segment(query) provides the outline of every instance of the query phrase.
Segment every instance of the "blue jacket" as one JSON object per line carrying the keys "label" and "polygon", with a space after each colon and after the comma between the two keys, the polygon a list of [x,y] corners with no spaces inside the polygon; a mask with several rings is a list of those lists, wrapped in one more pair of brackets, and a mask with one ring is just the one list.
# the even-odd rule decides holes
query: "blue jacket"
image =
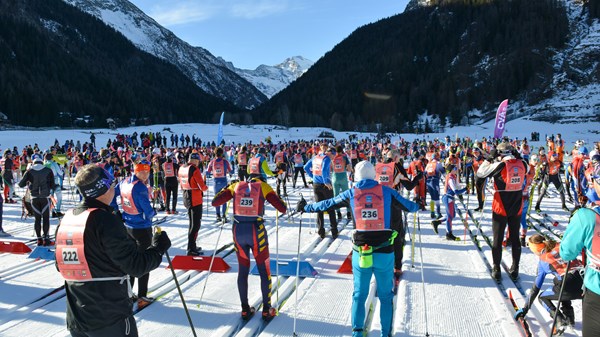
{"label": "blue jacket", "polygon": [[[365,179],[356,183],[354,187],[341,193],[337,196],[333,198],[325,200],[305,206],[305,211],[308,212],[324,211],[332,207],[345,201],[350,202],[350,206],[354,211],[354,191],[356,188],[361,189],[369,189],[379,184],[376,181],[371,179]],[[415,212],[419,210],[419,205],[404,198],[395,190],[385,186],[383,186],[384,208],[385,212],[384,217],[385,228],[388,229],[392,228],[391,223],[391,206],[393,199],[397,200],[408,212]]]}
{"label": "blue jacket", "polygon": [[[581,252],[584,247],[588,253],[591,252],[592,244],[592,239],[594,234],[596,213],[593,209],[583,208],[575,212],[572,216],[562,239],[560,247],[560,256],[566,261],[574,260]],[[592,268],[586,268],[584,283],[587,289],[594,292],[595,294],[600,295],[600,273]],[[600,213],[600,208],[598,205],[595,210]],[[589,257],[586,264],[591,264]]]}
{"label": "blue jacket", "polygon": [[322,166],[322,175],[313,175],[312,168],[312,163],[316,156],[312,158],[304,165],[304,169],[308,176],[312,179],[314,183],[325,184],[332,184],[331,177],[330,168],[331,164],[331,160],[329,156],[325,155]]}
{"label": "blue jacket", "polygon": [[[152,226],[152,219],[156,214],[156,212],[152,206],[149,199],[148,188],[142,181],[134,185],[132,192],[132,198],[137,209],[140,213],[136,215],[132,215],[122,212],[122,216],[126,227],[135,229],[148,228]],[[132,183],[139,180],[135,175],[131,176],[121,182],[120,185],[131,182]],[[123,186],[120,186],[120,190],[122,190]]]}
{"label": "blue jacket", "polygon": [[538,265],[537,271],[537,275],[535,279],[534,284],[538,289],[542,289],[543,284],[546,276],[551,274],[558,278],[560,281],[561,279],[561,275],[557,272],[552,270],[549,263],[540,259]]}

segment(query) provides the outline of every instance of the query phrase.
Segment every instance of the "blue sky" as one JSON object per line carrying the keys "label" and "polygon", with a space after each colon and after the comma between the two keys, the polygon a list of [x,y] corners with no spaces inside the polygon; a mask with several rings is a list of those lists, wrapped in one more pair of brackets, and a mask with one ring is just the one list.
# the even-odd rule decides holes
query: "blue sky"
{"label": "blue sky", "polygon": [[230,0],[129,0],[147,14],[191,45],[205,48],[213,54],[233,63],[238,68],[253,69],[261,64],[276,65],[288,57],[301,55],[315,62],[357,28],[361,26],[402,12],[409,0]]}

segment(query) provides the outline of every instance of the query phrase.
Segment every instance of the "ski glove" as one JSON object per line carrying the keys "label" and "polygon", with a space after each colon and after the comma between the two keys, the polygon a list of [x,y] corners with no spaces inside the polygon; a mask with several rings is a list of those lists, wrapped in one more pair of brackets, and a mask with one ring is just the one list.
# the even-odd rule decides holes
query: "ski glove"
{"label": "ski glove", "polygon": [[297,204],[296,208],[296,212],[303,213],[306,211],[304,209],[307,204],[306,200],[303,197]]}
{"label": "ski glove", "polygon": [[519,320],[521,318],[525,318],[525,317],[527,314],[529,309],[526,307],[519,309],[514,316],[515,320]]}
{"label": "ski glove", "polygon": [[171,246],[171,242],[165,230],[160,232],[156,232],[153,236],[152,241],[152,245],[161,255],[165,253]]}

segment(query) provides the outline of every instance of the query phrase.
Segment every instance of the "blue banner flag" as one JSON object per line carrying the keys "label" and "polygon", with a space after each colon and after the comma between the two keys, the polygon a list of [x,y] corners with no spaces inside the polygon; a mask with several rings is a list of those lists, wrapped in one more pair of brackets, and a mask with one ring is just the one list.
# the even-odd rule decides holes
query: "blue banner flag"
{"label": "blue banner flag", "polygon": [[224,113],[223,111],[220,118],[219,129],[218,127],[217,143],[216,143],[218,147],[220,145],[223,138],[223,127]]}

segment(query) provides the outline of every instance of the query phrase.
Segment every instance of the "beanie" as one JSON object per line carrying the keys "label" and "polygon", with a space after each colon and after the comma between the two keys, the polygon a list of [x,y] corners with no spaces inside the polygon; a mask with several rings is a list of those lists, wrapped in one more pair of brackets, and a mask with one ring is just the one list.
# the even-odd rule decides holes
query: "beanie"
{"label": "beanie", "polygon": [[358,181],[366,179],[375,179],[375,170],[372,164],[368,161],[360,161],[355,167],[355,181]]}

